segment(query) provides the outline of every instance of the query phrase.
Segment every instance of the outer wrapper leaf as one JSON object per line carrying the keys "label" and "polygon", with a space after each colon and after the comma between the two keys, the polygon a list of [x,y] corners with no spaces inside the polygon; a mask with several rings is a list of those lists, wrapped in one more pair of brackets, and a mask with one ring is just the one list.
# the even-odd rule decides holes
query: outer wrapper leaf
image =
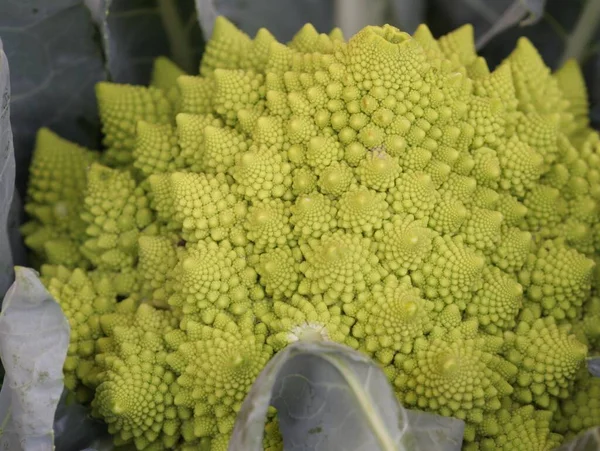
{"label": "outer wrapper leaf", "polygon": [[228,450],[262,451],[262,433],[269,404],[277,408],[280,428],[283,435],[286,451],[314,450],[319,451],[347,449],[359,451],[375,451],[432,450],[457,451],[461,448],[464,423],[460,420],[408,411],[398,404],[391,387],[382,371],[366,356],[345,346],[330,342],[296,342],[274,356],[256,380],[239,413]]}
{"label": "outer wrapper leaf", "polygon": [[2,41],[0,41],[0,158],[0,299],[5,294],[13,280],[13,262],[8,225],[9,219],[9,214],[13,200],[13,196],[15,177],[15,159],[13,145],[13,139],[10,121],[10,76],[7,58],[3,50]]}
{"label": "outer wrapper leaf", "polygon": [[542,17],[544,12],[546,0],[514,0],[512,4],[508,7],[502,15],[483,36],[478,39],[475,46],[479,49],[496,36],[507,29],[519,24],[522,26],[532,25],[538,22]]}
{"label": "outer wrapper leaf", "polygon": [[554,451],[597,451],[600,447],[600,426],[597,427],[592,428],[584,432],[576,437],[572,440],[564,444]]}
{"label": "outer wrapper leaf", "polygon": [[67,401],[66,391],[64,391],[56,410],[54,419],[55,451],[79,451],[85,449],[89,451],[110,451],[114,449],[112,437],[108,433],[106,424],[100,420],[91,417],[90,409],[79,404],[69,403]]}
{"label": "outer wrapper leaf", "polygon": [[588,369],[591,374],[596,377],[600,377],[600,356],[596,356],[588,359],[587,363]]}
{"label": "outer wrapper leaf", "polygon": [[69,325],[60,307],[43,286],[33,269],[16,266],[16,279],[4,298],[2,311],[0,315],[0,354],[5,371],[5,376],[0,395],[0,423],[2,427],[0,438],[0,449],[15,451],[45,451],[53,449],[53,423],[55,411],[63,389],[63,364],[66,356],[70,333]]}

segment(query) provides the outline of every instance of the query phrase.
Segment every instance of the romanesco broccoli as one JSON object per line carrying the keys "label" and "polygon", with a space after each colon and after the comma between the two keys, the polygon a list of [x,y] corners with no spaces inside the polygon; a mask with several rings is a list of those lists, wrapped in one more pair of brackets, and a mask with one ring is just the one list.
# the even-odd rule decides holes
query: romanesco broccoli
{"label": "romanesco broccoli", "polygon": [[[389,25],[366,27],[346,42],[338,29],[323,35],[307,24],[288,45],[280,43],[264,28],[252,39],[220,16],[197,74],[186,74],[165,58],[157,59],[150,87],[100,83],[96,89],[106,149],[100,153],[69,143],[43,128],[38,134],[26,207],[31,219],[22,229],[29,247],[42,264],[43,279],[64,310],[73,330],[65,371],[66,384],[106,422],[117,443],[143,450],[226,450],[237,412],[252,383],[273,354],[295,340],[332,340],[365,352],[381,365],[404,405],[466,420],[465,450],[550,450],[565,438],[600,421],[598,405],[585,394],[599,394],[597,381],[581,374],[587,354],[600,348],[598,278],[594,268],[600,248],[600,135],[588,126],[587,94],[579,67],[573,60],[552,74],[528,39],[520,39],[514,51],[493,71],[476,53],[470,25],[436,40],[424,24],[411,36]],[[265,450],[283,449],[275,417],[266,425]]]}

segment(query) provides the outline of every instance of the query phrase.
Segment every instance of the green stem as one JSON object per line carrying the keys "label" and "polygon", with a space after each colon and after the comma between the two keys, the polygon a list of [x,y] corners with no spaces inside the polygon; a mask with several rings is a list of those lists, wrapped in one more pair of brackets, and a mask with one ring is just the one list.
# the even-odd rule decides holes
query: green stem
{"label": "green stem", "polygon": [[567,41],[568,37],[569,37],[567,32],[561,24],[552,16],[548,12],[544,12],[543,18],[554,31],[563,41]]}
{"label": "green stem", "polygon": [[12,404],[8,409],[5,417],[2,421],[2,423],[0,426],[0,438],[3,435],[6,428],[12,417]]}
{"label": "green stem", "polygon": [[598,43],[588,48],[582,57],[581,62],[581,64],[584,64],[591,58],[600,51],[600,43]]}
{"label": "green stem", "polygon": [[193,73],[196,68],[194,66],[194,56],[192,48],[187,37],[184,25],[177,10],[177,2],[173,0],[157,0],[157,4],[167,36],[170,46],[171,57],[176,64],[189,73]]}
{"label": "green stem", "polygon": [[583,55],[600,22],[600,0],[588,0],[584,6],[574,30],[569,37],[563,54],[561,60],[561,65],[570,59],[576,59],[580,62]]}

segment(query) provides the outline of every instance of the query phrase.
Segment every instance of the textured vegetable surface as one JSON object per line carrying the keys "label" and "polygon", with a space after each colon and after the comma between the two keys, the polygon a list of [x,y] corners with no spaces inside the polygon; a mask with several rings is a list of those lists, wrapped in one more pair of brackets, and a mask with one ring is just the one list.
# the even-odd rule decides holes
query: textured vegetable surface
{"label": "textured vegetable surface", "polygon": [[[137,449],[226,450],[237,412],[252,383],[273,354],[296,340],[333,340],[366,353],[380,363],[404,406],[466,420],[465,449],[550,450],[570,436],[600,421],[597,404],[584,394],[598,388],[584,370],[586,356],[599,345],[596,255],[599,248],[600,136],[588,127],[587,94],[578,66],[571,61],[553,75],[525,38],[493,73],[474,50],[472,29],[467,25],[436,41],[424,25],[411,36],[390,26],[367,27],[346,42],[337,29],[324,36],[307,24],[287,46],[279,43],[264,29],[251,39],[220,17],[197,75],[187,75],[165,59],[156,60],[152,87],[99,83],[97,93],[106,149],[101,153],[79,147],[41,129],[32,164],[27,210],[32,220],[22,227],[27,243],[41,263],[44,280],[72,323],[71,344],[64,369],[67,387],[108,424],[117,444],[133,443]],[[266,449],[282,449],[275,420],[267,424]]]}

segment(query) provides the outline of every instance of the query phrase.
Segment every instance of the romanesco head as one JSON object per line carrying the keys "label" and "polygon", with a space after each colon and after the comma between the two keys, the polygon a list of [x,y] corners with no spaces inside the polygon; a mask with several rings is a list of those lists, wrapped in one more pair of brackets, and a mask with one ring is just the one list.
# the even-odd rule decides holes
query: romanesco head
{"label": "romanesco head", "polygon": [[[571,434],[597,420],[593,409],[577,395],[577,374],[590,350],[598,349],[598,278],[593,267],[600,249],[600,135],[588,127],[586,97],[579,66],[571,61],[553,75],[529,41],[521,38],[514,52],[493,71],[476,52],[470,25],[436,40],[425,25],[411,36],[389,25],[366,27],[345,42],[337,30],[326,36],[307,25],[285,46],[263,28],[253,39],[222,17],[217,19],[198,74],[186,74],[163,58],[156,61],[151,87],[99,83],[97,93],[106,150],[100,155],[40,131],[26,208],[32,220],[22,227],[27,242],[41,262],[73,268],[47,269],[44,278],[65,310],[74,331],[66,372],[68,387],[80,382],[94,390],[94,412],[108,423],[116,442],[141,449],[226,450],[237,412],[252,383],[273,354],[296,340],[335,340],[367,353],[383,367],[405,406],[466,419],[465,449],[549,449],[561,440],[554,432]],[[281,447],[274,434],[265,446]]]}

